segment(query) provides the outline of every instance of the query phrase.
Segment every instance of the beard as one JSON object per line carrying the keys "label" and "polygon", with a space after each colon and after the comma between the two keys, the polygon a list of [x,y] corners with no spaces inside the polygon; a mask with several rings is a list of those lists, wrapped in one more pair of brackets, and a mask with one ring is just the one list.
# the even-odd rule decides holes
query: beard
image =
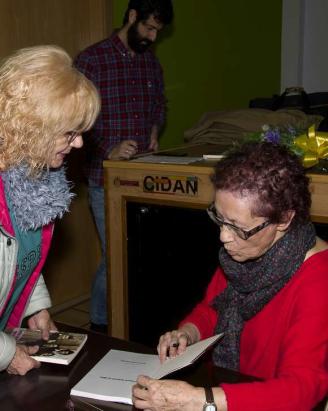
{"label": "beard", "polygon": [[131,49],[132,50],[137,53],[144,53],[153,43],[153,42],[145,38],[141,37],[137,29],[137,27],[138,23],[134,23],[128,30],[127,34],[127,38],[128,44]]}

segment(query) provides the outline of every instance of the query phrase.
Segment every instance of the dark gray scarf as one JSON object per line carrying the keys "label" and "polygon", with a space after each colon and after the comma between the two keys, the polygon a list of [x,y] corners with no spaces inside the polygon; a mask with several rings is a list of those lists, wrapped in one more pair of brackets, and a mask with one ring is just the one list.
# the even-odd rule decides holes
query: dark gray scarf
{"label": "dark gray scarf", "polygon": [[61,218],[68,209],[74,194],[70,192],[70,185],[66,179],[64,166],[58,169],[50,170],[45,169],[36,177],[29,176],[28,170],[28,166],[19,166],[0,173],[4,183],[6,196],[8,197],[17,223],[19,227],[22,231],[35,230],[51,222],[57,217]]}
{"label": "dark gray scarf", "polygon": [[217,345],[213,353],[214,363],[218,366],[235,370],[239,370],[240,350],[240,336],[246,321],[254,316],[281,290],[303,263],[307,251],[315,245],[316,237],[312,223],[291,227],[284,236],[275,243],[261,258],[241,263],[234,261],[222,246],[219,255],[220,263],[227,279],[227,288],[213,300],[212,304],[219,314],[219,319],[216,329],[216,333],[225,333],[221,343]]}

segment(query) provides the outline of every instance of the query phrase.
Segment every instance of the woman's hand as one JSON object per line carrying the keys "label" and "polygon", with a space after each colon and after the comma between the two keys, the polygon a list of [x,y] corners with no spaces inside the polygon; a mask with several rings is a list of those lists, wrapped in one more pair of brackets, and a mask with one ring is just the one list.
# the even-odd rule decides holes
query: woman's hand
{"label": "woman's hand", "polygon": [[158,346],[157,347],[157,351],[159,355],[160,362],[163,363],[167,358],[167,357],[171,358],[176,356],[184,352],[186,348],[190,343],[188,335],[184,331],[174,330],[166,333],[160,337]]}
{"label": "woman's hand", "polygon": [[167,357],[174,357],[180,354],[185,351],[187,346],[199,341],[200,335],[198,330],[194,324],[188,323],[179,329],[168,332],[161,336],[157,347],[157,351],[159,355],[160,362],[163,363]]}
{"label": "woman's hand", "polygon": [[7,372],[10,374],[20,375],[24,375],[30,370],[34,368],[40,368],[40,363],[30,356],[34,354],[38,351],[39,347],[38,346],[34,346],[16,345],[16,351],[14,356],[11,362],[7,368]]}
{"label": "woman's hand", "polygon": [[143,376],[139,376],[137,380],[137,384],[133,386],[132,392],[133,396],[133,403],[136,408],[157,411],[198,411],[202,409],[205,401],[204,389],[195,387],[183,381],[169,380],[158,380]]}
{"label": "woman's hand", "polygon": [[52,331],[57,331],[57,328],[51,319],[50,316],[49,312],[45,309],[44,309],[33,315],[29,318],[28,323],[28,327],[31,329],[35,330],[37,329],[42,331],[42,339],[47,340],[49,339],[49,332]]}

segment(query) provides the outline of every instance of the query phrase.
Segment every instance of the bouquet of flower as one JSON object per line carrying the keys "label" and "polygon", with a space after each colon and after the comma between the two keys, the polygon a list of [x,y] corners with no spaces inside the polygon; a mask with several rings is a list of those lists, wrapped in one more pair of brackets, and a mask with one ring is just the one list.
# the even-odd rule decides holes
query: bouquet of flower
{"label": "bouquet of flower", "polygon": [[263,125],[262,131],[251,134],[246,137],[246,141],[266,141],[275,144],[281,144],[285,146],[297,155],[301,157],[304,167],[308,168],[316,166],[317,171],[328,173],[328,166],[327,162],[328,158],[328,133],[316,131],[314,125],[307,130],[290,127],[272,127],[268,125]]}

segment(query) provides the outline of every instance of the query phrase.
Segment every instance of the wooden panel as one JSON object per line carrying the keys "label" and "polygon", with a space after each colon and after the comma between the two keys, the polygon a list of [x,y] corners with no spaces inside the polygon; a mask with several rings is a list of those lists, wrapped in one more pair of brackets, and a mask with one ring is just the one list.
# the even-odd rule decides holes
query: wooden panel
{"label": "wooden panel", "polygon": [[[128,280],[127,271],[127,255],[126,202],[130,200],[148,203],[158,203],[162,205],[177,205],[182,207],[205,208],[213,197],[213,191],[208,177],[213,171],[211,167],[203,167],[138,163],[106,161],[105,165],[106,213],[108,222],[107,227],[109,264],[109,280],[108,285],[109,315],[111,327],[111,335],[122,338],[129,338],[128,300],[127,285]],[[144,180],[147,175],[154,176],[180,178],[187,178],[196,176],[198,180],[198,190],[196,195],[170,194],[145,192],[143,188]]]}
{"label": "wooden panel", "polygon": [[[109,274],[108,290],[109,300],[109,316],[112,326],[111,335],[121,338],[129,338],[128,300],[127,247],[126,210],[126,201],[132,201],[146,203],[157,203],[161,205],[173,205],[181,207],[204,208],[213,200],[214,193],[210,177],[213,171],[213,164],[203,162],[196,165],[178,165],[137,163],[122,161],[105,161],[106,214],[108,222],[107,227],[109,264],[108,268]],[[317,222],[328,222],[328,175],[310,175],[311,181],[312,202],[311,215],[313,220]],[[147,176],[158,178],[159,184],[163,183],[166,190],[169,185],[167,178],[180,180],[197,177],[198,188],[196,193],[188,193],[179,185],[177,190],[168,192],[146,192],[144,185]]]}
{"label": "wooden panel", "polygon": [[311,181],[311,185],[310,187],[312,196],[311,217],[314,222],[324,223],[328,223],[328,176],[326,175],[309,174]]}
{"label": "wooden panel", "polygon": [[[111,14],[112,0],[0,0],[0,25],[1,29],[0,44],[0,57],[3,58],[19,48],[42,44],[56,44],[61,46],[73,56],[86,47],[108,36],[111,31]],[[69,158],[68,169],[69,175],[75,186],[74,191],[78,194],[72,205],[70,213],[66,214],[64,218],[56,224],[53,243],[44,271],[45,279],[55,306],[90,292],[91,279],[100,258],[100,245],[88,204],[87,189],[82,176],[83,156],[83,150],[73,151]]]}
{"label": "wooden panel", "polygon": [[106,37],[111,32],[111,0],[105,0],[1,0],[0,5],[0,25],[1,29],[0,44],[0,57],[4,57],[16,49],[39,44],[56,44],[62,46],[73,56],[79,51],[89,45]]}

